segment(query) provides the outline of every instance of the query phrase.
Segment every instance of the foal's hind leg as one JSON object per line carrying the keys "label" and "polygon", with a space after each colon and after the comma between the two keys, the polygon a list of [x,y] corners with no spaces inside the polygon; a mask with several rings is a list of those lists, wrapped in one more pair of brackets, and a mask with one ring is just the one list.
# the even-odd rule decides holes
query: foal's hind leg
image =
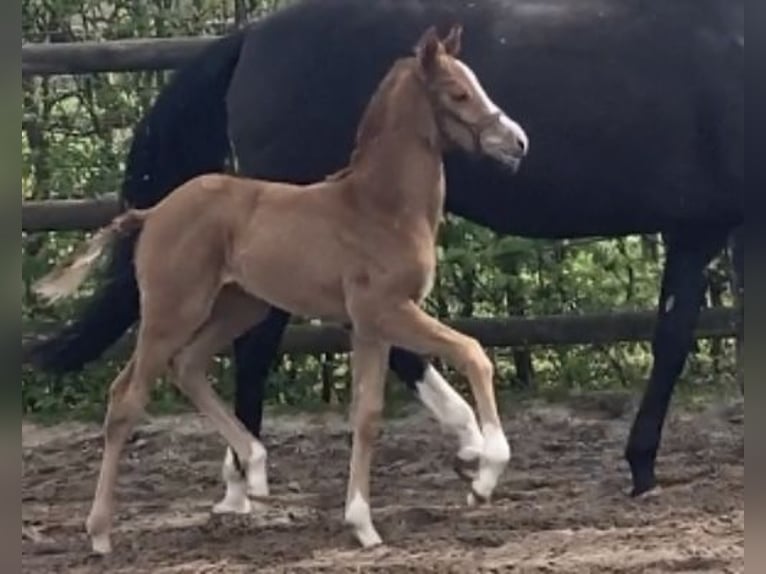
{"label": "foal's hind leg", "polygon": [[216,300],[208,320],[196,334],[194,338],[174,359],[174,368],[177,385],[199,410],[210,418],[215,427],[228,443],[222,474],[226,485],[225,498],[212,509],[217,513],[249,513],[251,508],[248,492],[263,496],[269,494],[266,479],[266,452],[264,447],[230,411],[219,398],[207,380],[206,371],[212,357],[266,315],[268,308],[267,304],[248,295],[237,287],[230,286],[223,289]]}
{"label": "foal's hind leg", "polygon": [[142,318],[133,357],[113,383],[104,427],[105,445],[98,485],[86,526],[96,553],[108,553],[111,549],[110,536],[113,513],[113,493],[117,475],[120,454],[132,428],[141,414],[148,400],[152,384],[167,368],[171,359],[190,339],[208,315],[217,289],[217,278],[203,275],[187,278],[166,267],[150,268],[151,274],[144,275],[141,306]]}
{"label": "foal's hind leg", "polygon": [[90,513],[86,522],[86,528],[91,538],[93,552],[105,555],[111,551],[110,535],[113,517],[113,496],[117,477],[120,454],[131,431],[147,404],[152,383],[165,371],[169,360],[177,346],[173,337],[159,337],[148,331],[142,325],[139,331],[137,346],[133,356],[111,385],[109,403],[104,425],[105,442],[100,473]]}
{"label": "foal's hind leg", "polygon": [[104,554],[112,551],[109,536],[113,514],[113,492],[116,483],[120,454],[133,426],[144,410],[148,396],[146,385],[132,385],[135,361],[133,357],[111,383],[108,408],[104,425],[104,448],[97,486],[89,516],[86,522],[86,528],[92,540],[92,547],[95,553]]}
{"label": "foal's hind leg", "polygon": [[365,325],[391,343],[420,353],[439,355],[466,375],[469,380],[475,400],[484,439],[483,449],[479,462],[479,470],[472,484],[472,494],[468,501],[485,500],[489,498],[510,458],[510,448],[502,428],[497,410],[493,382],[493,365],[479,343],[474,339],[460,333],[431,317],[410,300],[380,312]]}
{"label": "foal's hind leg", "polygon": [[353,440],[346,502],[345,521],[352,527],[355,537],[365,547],[373,546],[381,543],[381,539],[371,520],[369,482],[374,442],[379,432],[384,402],[384,390],[389,346],[379,341],[364,339],[354,334],[352,338],[352,373],[353,383],[351,417],[353,429]]}

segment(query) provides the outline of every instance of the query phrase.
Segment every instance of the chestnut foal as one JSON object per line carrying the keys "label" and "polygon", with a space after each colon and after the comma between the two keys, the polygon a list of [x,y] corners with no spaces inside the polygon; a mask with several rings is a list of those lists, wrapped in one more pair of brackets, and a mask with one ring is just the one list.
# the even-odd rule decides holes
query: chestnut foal
{"label": "chestnut foal", "polygon": [[[523,130],[491,102],[472,71],[458,59],[461,29],[456,25],[442,43],[432,27],[419,39],[414,55],[395,62],[365,109],[349,165],[323,181],[304,186],[210,174],[191,179],[150,210],[130,210],[94,237],[73,264],[54,271],[36,285],[38,293],[53,298],[72,294],[112,239],[120,234],[141,231],[134,257],[140,290],[141,319],[134,355],[112,384],[104,428],[105,442],[101,470],[87,527],[95,553],[110,553],[113,497],[120,454],[129,433],[146,406],[152,382],[171,366],[179,388],[226,439],[238,470],[226,478],[231,484],[223,505],[249,511],[248,476],[265,477],[266,448],[240,424],[215,393],[205,375],[213,355],[263,318],[272,304],[296,314],[351,324],[353,396],[351,415],[354,436],[344,519],[364,547],[381,543],[370,515],[369,477],[373,445],[381,420],[388,352],[393,343],[420,353],[440,356],[467,376],[475,399],[483,440],[478,469],[473,476],[469,503],[488,500],[511,455],[499,418],[494,395],[492,364],[477,341],[451,329],[425,313],[419,306],[431,289],[436,265],[435,244],[444,202],[443,150],[451,147],[491,157],[516,170],[529,145]],[[266,491],[266,485],[251,484],[251,490]]]}

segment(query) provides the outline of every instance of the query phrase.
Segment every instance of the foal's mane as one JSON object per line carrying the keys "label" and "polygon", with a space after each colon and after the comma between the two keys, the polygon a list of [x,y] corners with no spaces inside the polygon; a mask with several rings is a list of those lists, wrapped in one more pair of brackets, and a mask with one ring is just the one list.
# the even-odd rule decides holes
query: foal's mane
{"label": "foal's mane", "polygon": [[396,61],[381,82],[366,106],[356,132],[354,148],[351,153],[349,163],[344,167],[324,179],[328,181],[334,181],[342,179],[350,174],[359,161],[361,151],[380,134],[385,125],[388,111],[392,100],[391,95],[408,73],[413,73],[413,65],[415,61],[413,58],[403,58]]}

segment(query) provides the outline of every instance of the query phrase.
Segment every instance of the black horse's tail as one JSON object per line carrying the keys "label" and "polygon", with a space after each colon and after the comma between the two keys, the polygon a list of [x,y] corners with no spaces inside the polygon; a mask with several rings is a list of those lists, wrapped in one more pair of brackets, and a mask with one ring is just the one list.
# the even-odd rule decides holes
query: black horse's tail
{"label": "black horse's tail", "polygon": [[[225,97],[240,53],[244,32],[238,31],[217,41],[177,72],[136,127],[127,161],[121,196],[129,207],[146,208],[155,204],[181,183],[199,174],[223,170],[229,153],[229,145]],[[118,239],[112,246],[110,260],[103,283],[77,318],[58,333],[27,350],[26,356],[33,365],[43,370],[60,373],[79,370],[87,363],[96,359],[123,335],[139,317],[138,292],[133,263],[135,234]]]}

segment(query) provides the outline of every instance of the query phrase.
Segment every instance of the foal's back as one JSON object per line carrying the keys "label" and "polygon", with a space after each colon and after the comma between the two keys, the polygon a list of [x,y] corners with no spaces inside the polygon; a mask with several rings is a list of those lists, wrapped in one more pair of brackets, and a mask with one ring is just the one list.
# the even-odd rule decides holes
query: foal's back
{"label": "foal's back", "polygon": [[365,183],[349,172],[304,186],[217,174],[202,175],[184,184],[153,208],[140,237],[136,255],[137,277],[143,289],[151,292],[151,286],[163,285],[162,291],[154,290],[146,302],[160,307],[177,304],[179,295],[191,284],[200,285],[200,298],[211,297],[225,284],[234,283],[253,296],[301,315],[346,321],[345,285],[350,281],[373,281],[380,289],[416,301],[428,290],[434,274],[433,228],[427,223],[391,219],[391,215],[359,200]]}
{"label": "foal's back", "polygon": [[357,261],[361,262],[374,255],[368,247],[379,236],[361,220],[346,190],[350,183],[344,178],[302,186],[217,174],[206,174],[190,180],[152,209],[139,240],[136,253],[136,265],[139,284],[149,292],[152,286],[162,285],[164,289],[151,292],[146,304],[172,305],[189,284],[201,285],[200,297],[210,297],[226,283],[235,283],[254,296],[299,314],[344,320],[346,316],[343,298],[343,278]]}

